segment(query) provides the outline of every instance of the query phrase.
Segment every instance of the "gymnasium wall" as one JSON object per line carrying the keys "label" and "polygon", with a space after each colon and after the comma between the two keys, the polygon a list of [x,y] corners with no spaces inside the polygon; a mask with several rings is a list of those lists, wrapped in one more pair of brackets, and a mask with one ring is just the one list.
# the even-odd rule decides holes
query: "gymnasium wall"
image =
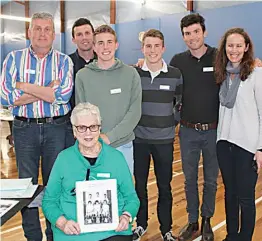
{"label": "gymnasium wall", "polygon": [[[117,10],[116,23],[114,27],[117,33],[120,46],[116,56],[128,64],[136,63],[137,59],[142,57],[141,50],[141,44],[138,39],[139,32],[152,28],[160,29],[164,33],[165,39],[165,44],[167,49],[163,57],[168,63],[174,54],[186,50],[186,47],[183,41],[179,25],[182,17],[189,13],[185,7],[185,1],[160,1],[154,4],[152,0],[143,1],[137,0],[131,0],[127,1],[118,1],[116,6]],[[259,23],[261,23],[262,2],[220,1],[195,1],[195,10],[205,17],[208,34],[205,42],[212,46],[217,46],[220,39],[225,30],[231,27],[244,27],[250,35],[255,45],[255,55],[262,59],[262,29]],[[58,0],[52,1],[30,1],[30,15],[37,11],[47,11],[54,15],[56,32],[56,38],[54,44],[54,48],[69,54],[75,51],[75,47],[71,40],[71,28],[74,21],[80,17],[88,17],[95,27],[104,24],[109,24],[110,20],[110,1],[65,1],[65,34],[60,34],[60,4]],[[29,45],[29,41],[25,41],[25,23],[11,20],[1,19],[1,68],[3,60],[10,51],[23,48]],[[2,14],[18,16],[24,16],[24,6],[14,2],[6,3],[2,8]]]}

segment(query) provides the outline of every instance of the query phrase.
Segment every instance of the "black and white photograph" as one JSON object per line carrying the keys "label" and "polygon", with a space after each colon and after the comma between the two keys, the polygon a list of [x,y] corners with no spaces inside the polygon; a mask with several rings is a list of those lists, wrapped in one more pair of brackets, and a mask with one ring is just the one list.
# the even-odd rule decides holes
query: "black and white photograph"
{"label": "black and white photograph", "polygon": [[94,197],[93,198],[93,193],[87,192],[83,192],[83,201],[84,199],[83,208],[85,216],[85,225],[92,224],[108,223],[112,223],[112,215],[111,194],[111,190],[106,190],[103,194],[99,191],[96,192]]}
{"label": "black and white photograph", "polygon": [[110,179],[108,180],[101,180],[89,181],[77,182],[76,187],[77,211],[77,216],[79,224],[80,224],[81,232],[88,232],[101,231],[112,230],[116,228],[118,224],[118,207],[116,185],[116,179]]}
{"label": "black and white photograph", "polygon": [[1,217],[11,209],[18,203],[18,201],[12,200],[4,200],[0,199],[0,217]]}

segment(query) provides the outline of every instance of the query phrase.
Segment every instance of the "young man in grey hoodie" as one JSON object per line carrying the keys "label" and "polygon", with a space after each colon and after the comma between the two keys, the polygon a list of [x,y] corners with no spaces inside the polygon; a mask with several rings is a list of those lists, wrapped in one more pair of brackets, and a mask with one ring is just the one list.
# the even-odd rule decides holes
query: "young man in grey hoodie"
{"label": "young man in grey hoodie", "polygon": [[76,76],[76,84],[75,88],[76,104],[83,102],[89,102],[99,107],[102,119],[102,131],[101,138],[108,144],[115,147],[123,153],[127,161],[131,173],[133,174],[133,147],[132,140],[134,139],[134,135],[133,131],[141,117],[141,109],[142,93],[140,76],[134,68],[126,65],[115,57],[115,52],[118,47],[117,37],[115,32],[109,25],[102,25],[95,30],[94,35],[94,50],[97,55],[97,59],[79,71]]}

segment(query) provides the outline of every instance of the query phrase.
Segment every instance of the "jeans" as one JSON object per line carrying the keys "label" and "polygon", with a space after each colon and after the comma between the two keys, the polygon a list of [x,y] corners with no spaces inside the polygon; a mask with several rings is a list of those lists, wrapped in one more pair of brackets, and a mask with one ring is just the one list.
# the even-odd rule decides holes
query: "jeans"
{"label": "jeans", "polygon": [[201,152],[202,152],[203,160],[204,183],[203,192],[203,202],[201,208],[201,216],[208,217],[212,217],[214,213],[215,207],[215,200],[217,188],[217,179],[219,170],[216,152],[216,129],[209,130],[205,131],[199,131],[192,128],[188,128],[182,125],[181,124],[179,132],[181,154],[182,162],[182,166],[185,177],[185,190],[186,194],[187,206],[188,218],[190,223],[194,223],[198,221],[199,213],[199,203],[198,180],[199,161]]}
{"label": "jeans", "polygon": [[67,123],[66,130],[66,135],[65,142],[66,140],[65,148],[68,148],[74,145],[75,143],[75,139],[74,137],[72,125],[70,121]]}
{"label": "jeans", "polygon": [[255,203],[255,188],[258,176],[257,172],[253,169],[252,165],[254,154],[236,145],[226,141],[218,141],[217,146],[217,150],[218,160],[225,188],[225,204],[226,214],[227,232],[227,236],[230,240],[245,241],[251,241],[255,225],[256,210]]}
{"label": "jeans", "polygon": [[126,160],[131,174],[133,175],[134,168],[134,164],[133,149],[133,145],[132,141],[130,142],[125,144],[121,146],[116,148],[118,150],[123,154]]}
{"label": "jeans", "polygon": [[145,230],[148,225],[148,199],[147,184],[150,165],[151,154],[154,162],[154,169],[156,177],[159,196],[157,206],[157,211],[158,219],[160,223],[160,229],[163,236],[172,229],[172,199],[171,186],[170,184],[172,180],[173,149],[174,151],[173,143],[165,144],[154,144],[138,143],[134,143],[134,169],[135,185],[136,191],[140,201],[140,207],[137,216],[137,226],[142,226]]}
{"label": "jeans", "polygon": [[[43,185],[47,184],[50,173],[57,156],[65,147],[66,125],[67,127],[68,118],[63,117],[52,121],[52,123],[40,124],[14,119],[13,124],[13,132],[19,178],[27,178],[32,177],[33,184],[38,184],[38,177],[40,161],[41,160],[42,175],[43,181]],[[28,208],[26,207],[21,210],[22,216],[22,224],[27,240],[41,241],[43,237],[40,224],[38,208]],[[46,232],[47,239],[52,240],[53,236],[50,223],[46,220],[47,227]]]}

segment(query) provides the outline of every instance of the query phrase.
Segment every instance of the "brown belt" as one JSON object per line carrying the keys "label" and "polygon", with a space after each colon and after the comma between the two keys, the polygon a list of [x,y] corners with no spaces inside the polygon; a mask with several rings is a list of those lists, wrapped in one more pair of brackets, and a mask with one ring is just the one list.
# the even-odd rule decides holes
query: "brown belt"
{"label": "brown belt", "polygon": [[189,128],[192,128],[198,131],[204,131],[212,129],[216,129],[217,127],[217,122],[209,123],[208,124],[196,123],[197,124],[186,122],[188,121],[181,120],[180,123],[185,126]]}

